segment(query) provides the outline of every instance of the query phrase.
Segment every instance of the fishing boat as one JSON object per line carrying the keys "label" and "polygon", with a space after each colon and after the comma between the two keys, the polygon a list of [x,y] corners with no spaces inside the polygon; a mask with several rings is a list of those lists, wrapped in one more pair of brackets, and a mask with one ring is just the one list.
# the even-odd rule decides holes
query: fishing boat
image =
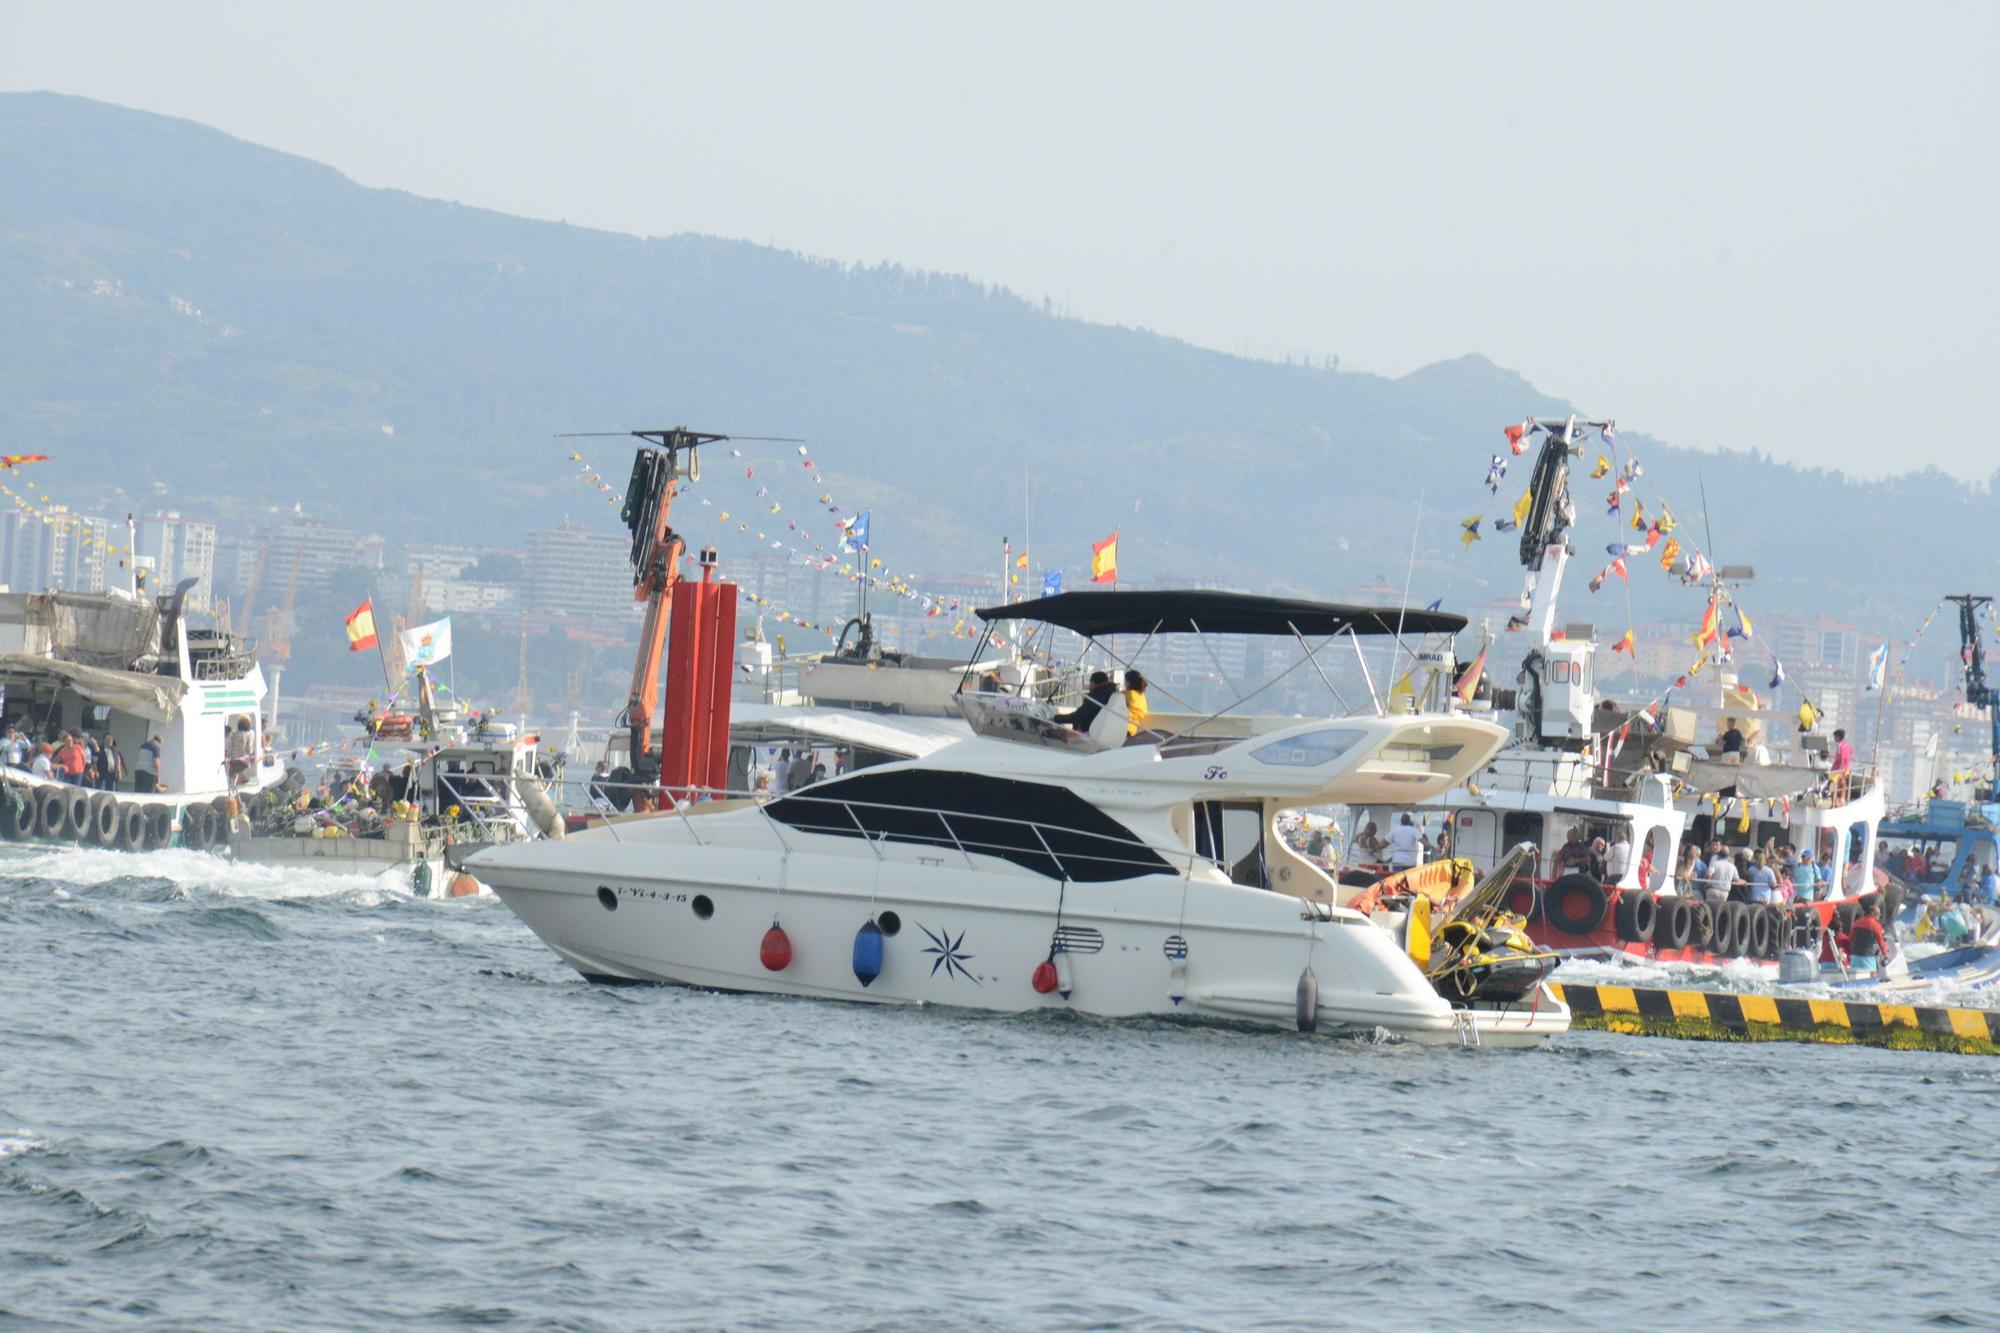
{"label": "fishing boat", "polygon": [[243,801],[240,831],[220,852],[240,862],[393,880],[417,897],[471,897],[487,892],[474,876],[447,863],[446,850],[459,843],[490,844],[562,835],[565,827],[543,785],[561,782],[560,772],[538,772],[538,737],[494,718],[467,718],[434,702],[427,674],[420,666],[413,674],[415,709],[402,714],[383,706],[360,715],[365,751],[330,765],[314,792],[301,781],[289,782]]}
{"label": "fishing boat", "polygon": [[[175,845],[204,849],[228,844],[233,832],[234,803],[284,782],[286,767],[266,746],[269,686],[245,642],[217,629],[193,624],[185,603],[192,578],[164,596],[147,597],[130,588],[93,592],[0,593],[0,692],[7,727],[21,730],[34,743],[55,744],[66,731],[111,740],[137,775],[143,746],[156,736],[160,742],[157,781],[149,769],[131,785],[151,784],[151,790],[95,789],[38,776],[25,767],[0,769],[0,840],[144,851]],[[232,755],[230,735],[243,737]]]}
{"label": "fishing boat", "polygon": [[[1532,986],[1543,1021],[1532,1025],[1447,1000],[1397,936],[1339,902],[1340,886],[1275,833],[1282,812],[1330,802],[1410,801],[1439,794],[1488,762],[1507,734],[1494,723],[1444,712],[1285,718],[1227,710],[1205,715],[1152,712],[1136,735],[1121,694],[1112,692],[1081,731],[1035,693],[959,691],[958,706],[973,735],[921,756],[838,776],[767,802],[721,792],[552,841],[483,848],[462,861],[566,961],[592,980],[657,982],[870,1003],[936,1004],[1013,1013],[1058,1010],[1112,1017],[1179,1016],[1315,1031],[1383,1031],[1424,1042],[1534,1043],[1567,1026],[1567,1011],[1544,986]],[[1308,656],[1364,635],[1453,634],[1465,621],[1448,613],[1385,611],[1217,591],[1067,593],[978,611],[984,622],[1032,621],[1077,635],[1114,662],[1119,637],[1246,633],[1296,641]]]}
{"label": "fishing boat", "polygon": [[[1659,722],[1617,709],[1597,691],[1597,645],[1591,626],[1558,622],[1558,598],[1571,547],[1574,510],[1569,491],[1569,460],[1588,431],[1607,430],[1614,423],[1573,417],[1531,420],[1529,431],[1544,437],[1529,486],[1530,504],[1521,526],[1520,559],[1531,580],[1516,689],[1496,691],[1486,684],[1471,706],[1513,710],[1513,740],[1464,783],[1425,802],[1448,835],[1452,853],[1488,873],[1524,844],[1531,848],[1504,898],[1539,947],[1564,957],[1624,958],[1709,968],[1737,959],[1772,968],[1792,938],[1815,929],[1844,929],[1865,896],[1878,890],[1872,859],[1883,803],[1873,773],[1761,762],[1756,755],[1708,758],[1693,752],[1692,721],[1671,710]],[[1789,906],[1705,902],[1698,886],[1676,882],[1682,842],[1712,838],[1732,848],[1755,848],[1771,837],[1818,850],[1837,894],[1830,900]],[[1627,848],[1622,865],[1604,857],[1591,868],[1573,866],[1563,848],[1573,840]],[[1364,884],[1387,869],[1354,856],[1345,877]],[[1434,669],[1428,695],[1450,686],[1449,669]],[[1754,806],[1764,817],[1724,819],[1717,812]],[[1352,817],[1357,824],[1380,809],[1373,807]]]}

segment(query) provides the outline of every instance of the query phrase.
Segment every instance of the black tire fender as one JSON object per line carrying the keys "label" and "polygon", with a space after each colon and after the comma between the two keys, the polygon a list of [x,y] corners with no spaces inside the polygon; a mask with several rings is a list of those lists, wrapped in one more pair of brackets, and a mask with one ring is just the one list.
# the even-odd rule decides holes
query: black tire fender
{"label": "black tire fender", "polygon": [[91,828],[92,792],[86,789],[77,787],[63,788],[64,796],[64,826],[61,836],[67,839],[80,841],[86,838]]}
{"label": "black tire fender", "polygon": [[1619,891],[1614,911],[1614,926],[1619,939],[1642,944],[1655,938],[1659,914],[1658,904],[1652,894],[1638,889]]}
{"label": "black tire fender", "polygon": [[144,846],[146,850],[157,850],[167,847],[172,837],[172,811],[162,803],[146,807]]}
{"label": "black tire fender", "polygon": [[0,836],[12,842],[32,835],[35,827],[36,807],[33,790],[9,783],[0,793]]}
{"label": "black tire fender", "polygon": [[136,805],[120,806],[119,830],[116,844],[120,849],[130,852],[142,851],[146,845],[147,827],[147,812],[144,807]]}
{"label": "black tire fender", "polygon": [[120,825],[118,804],[115,797],[108,792],[100,791],[90,797],[89,827],[87,832],[88,840],[105,848],[116,848]]}
{"label": "black tire fender", "polygon": [[182,847],[193,850],[203,850],[207,847],[205,812],[206,807],[190,805],[182,808],[180,815],[180,836]]}
{"label": "black tire fender", "polygon": [[1586,874],[1574,873],[1556,879],[1547,890],[1544,911],[1550,924],[1568,933],[1581,935],[1590,933],[1601,926],[1609,909],[1609,895],[1598,881]]}
{"label": "black tire fender", "polygon": [[59,839],[63,837],[67,806],[67,793],[64,788],[52,786],[40,789],[36,797],[34,831],[39,837]]}
{"label": "black tire fender", "polygon": [[1659,916],[1652,935],[1652,942],[1657,949],[1678,950],[1687,946],[1694,927],[1694,905],[1685,898],[1677,895],[1663,895],[1655,898]]}
{"label": "black tire fender", "polygon": [[230,844],[233,830],[228,808],[228,797],[218,798],[208,806],[211,817],[208,827],[210,845],[214,847],[226,847]]}

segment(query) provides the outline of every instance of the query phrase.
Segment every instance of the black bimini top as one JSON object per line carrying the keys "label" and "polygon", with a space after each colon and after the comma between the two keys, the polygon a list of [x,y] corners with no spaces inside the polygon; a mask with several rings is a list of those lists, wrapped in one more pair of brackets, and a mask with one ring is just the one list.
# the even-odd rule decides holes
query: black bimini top
{"label": "black bimini top", "polygon": [[1468,623],[1462,615],[1418,609],[1353,607],[1312,601],[1209,590],[1071,591],[1048,597],[976,610],[983,621],[1030,620],[1051,624],[1091,638],[1117,634],[1190,633],[1262,635],[1331,635],[1350,631],[1359,635],[1456,633]]}

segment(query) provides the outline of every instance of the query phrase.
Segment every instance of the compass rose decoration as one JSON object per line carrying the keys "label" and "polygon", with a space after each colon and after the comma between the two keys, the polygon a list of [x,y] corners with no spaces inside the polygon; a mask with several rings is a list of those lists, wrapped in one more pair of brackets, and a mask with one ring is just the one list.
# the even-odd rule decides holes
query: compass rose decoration
{"label": "compass rose decoration", "polygon": [[974,956],[962,951],[964,930],[954,939],[948,929],[938,933],[917,923],[932,943],[921,952],[934,957],[931,975],[935,976],[942,967],[948,978],[963,976],[977,985],[981,984],[967,966]]}

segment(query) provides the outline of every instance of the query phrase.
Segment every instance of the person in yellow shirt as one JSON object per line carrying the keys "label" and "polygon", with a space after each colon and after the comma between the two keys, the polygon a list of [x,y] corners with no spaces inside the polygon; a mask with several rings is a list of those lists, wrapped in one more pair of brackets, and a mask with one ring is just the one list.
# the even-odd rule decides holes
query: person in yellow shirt
{"label": "person in yellow shirt", "polygon": [[1148,718],[1149,711],[1146,699],[1146,680],[1137,669],[1128,669],[1124,674],[1124,697],[1129,718],[1128,727],[1128,737],[1136,736]]}

